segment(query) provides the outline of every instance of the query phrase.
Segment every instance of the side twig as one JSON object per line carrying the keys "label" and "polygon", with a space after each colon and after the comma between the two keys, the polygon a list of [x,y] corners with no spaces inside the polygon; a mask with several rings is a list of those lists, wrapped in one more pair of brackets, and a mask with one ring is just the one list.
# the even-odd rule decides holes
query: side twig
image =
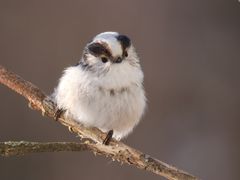
{"label": "side twig", "polygon": [[[170,180],[193,180],[197,179],[196,177],[156,159],[135,149],[128,146],[121,142],[112,139],[108,146],[101,144],[107,135],[96,128],[87,128],[72,119],[61,116],[58,122],[70,128],[74,132],[84,138],[90,139],[87,144],[89,145],[89,149],[96,154],[100,154],[109,157],[122,163],[130,164],[138,168],[147,170],[156,174],[164,177]],[[41,90],[31,83],[23,79],[19,76],[0,65],[0,82],[25,97],[29,101],[30,107],[41,112],[44,115],[53,118],[56,111],[56,105],[52,102],[50,98],[45,95]]]}
{"label": "side twig", "polygon": [[3,156],[7,157],[17,155],[24,155],[28,153],[48,152],[53,152],[72,151],[80,151],[91,150],[88,144],[71,142],[43,142],[45,143],[36,142],[18,141],[19,142],[13,141],[9,141],[7,142],[0,142],[0,155]]}

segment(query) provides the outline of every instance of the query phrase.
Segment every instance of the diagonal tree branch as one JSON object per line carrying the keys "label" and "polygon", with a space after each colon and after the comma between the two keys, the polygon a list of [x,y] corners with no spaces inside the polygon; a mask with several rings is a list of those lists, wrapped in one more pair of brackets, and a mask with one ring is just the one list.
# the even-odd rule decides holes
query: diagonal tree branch
{"label": "diagonal tree branch", "polygon": [[3,156],[7,157],[17,155],[24,155],[28,153],[47,152],[53,152],[72,151],[80,151],[91,150],[90,145],[91,147],[91,145],[83,143],[67,142],[46,142],[42,143],[38,142],[16,141],[10,141],[6,142],[0,142],[0,155]]}
{"label": "diagonal tree branch", "polygon": [[[147,170],[156,174],[164,177],[171,180],[193,180],[197,179],[197,178],[185,172],[167,164],[139,151],[113,139],[108,146],[101,144],[107,135],[96,128],[87,128],[72,119],[67,118],[62,115],[59,119],[60,123],[68,127],[75,133],[82,137],[91,140],[84,143],[89,144],[88,148],[96,154],[100,154],[118,161],[124,163],[130,164],[138,168]],[[56,111],[56,105],[52,102],[50,98],[45,95],[41,90],[31,83],[23,79],[19,76],[0,65],[0,82],[25,97],[29,102],[30,107],[41,112],[45,116],[47,116],[53,119]]]}

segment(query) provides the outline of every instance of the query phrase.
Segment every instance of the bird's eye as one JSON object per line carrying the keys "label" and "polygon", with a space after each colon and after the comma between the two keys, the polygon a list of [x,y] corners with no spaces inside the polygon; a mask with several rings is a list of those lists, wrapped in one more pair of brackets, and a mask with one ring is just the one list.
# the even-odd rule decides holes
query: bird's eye
{"label": "bird's eye", "polygon": [[108,59],[105,57],[101,57],[102,62],[104,63],[108,62]]}
{"label": "bird's eye", "polygon": [[126,50],[124,53],[124,57],[128,57],[128,54]]}

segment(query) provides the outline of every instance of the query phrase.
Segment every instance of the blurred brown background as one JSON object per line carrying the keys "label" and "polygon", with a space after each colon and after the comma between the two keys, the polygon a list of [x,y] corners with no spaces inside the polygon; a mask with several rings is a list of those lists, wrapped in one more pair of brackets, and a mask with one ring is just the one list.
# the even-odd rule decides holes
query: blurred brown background
{"label": "blurred brown background", "polygon": [[[0,63],[38,86],[47,93],[51,93],[64,67],[75,64],[81,56],[82,50],[86,43],[96,34],[105,31],[117,31],[129,35],[138,51],[145,74],[145,85],[149,104],[147,112],[143,120],[133,133],[124,141],[132,146],[202,178],[212,180],[240,179],[239,165],[240,155],[240,127],[240,94],[240,3],[236,0],[205,0],[201,1],[193,0],[169,0],[131,1],[123,0],[119,1],[77,0],[66,1],[60,0],[38,1],[20,0],[0,0]],[[32,180],[51,179],[55,180],[96,179],[114,180],[129,179],[163,179],[150,173],[128,166],[119,164],[103,157],[95,156],[89,152],[73,153],[51,153],[33,154],[20,157],[0,158],[0,179],[7,180]],[[28,108],[25,100],[5,87],[1,86],[0,91],[0,141],[17,140],[42,141],[79,141],[76,137],[59,124],[49,120]]]}

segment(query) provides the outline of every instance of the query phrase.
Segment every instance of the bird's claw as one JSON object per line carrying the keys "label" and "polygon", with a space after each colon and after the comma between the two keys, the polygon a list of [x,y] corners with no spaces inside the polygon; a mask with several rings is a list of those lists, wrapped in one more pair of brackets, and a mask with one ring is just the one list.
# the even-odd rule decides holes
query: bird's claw
{"label": "bird's claw", "polygon": [[54,114],[54,118],[57,122],[58,120],[65,111],[64,109],[57,109],[57,110]]}
{"label": "bird's claw", "polygon": [[106,137],[103,141],[104,146],[105,145],[109,145],[110,141],[112,138],[113,134],[113,130],[111,130],[109,131],[108,132]]}

